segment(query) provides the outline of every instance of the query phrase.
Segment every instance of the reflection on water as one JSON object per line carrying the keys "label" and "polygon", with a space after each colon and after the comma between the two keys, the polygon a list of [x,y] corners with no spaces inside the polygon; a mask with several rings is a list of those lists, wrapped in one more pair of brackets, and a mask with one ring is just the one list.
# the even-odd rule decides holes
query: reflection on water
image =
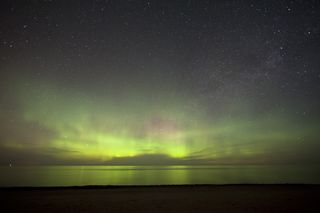
{"label": "reflection on water", "polygon": [[0,177],[0,186],[57,186],[102,185],[151,185],[174,184],[229,184],[252,183],[305,183],[320,184],[320,172],[319,167],[311,166],[306,167],[290,166],[38,166],[36,167],[0,167],[1,174]]}

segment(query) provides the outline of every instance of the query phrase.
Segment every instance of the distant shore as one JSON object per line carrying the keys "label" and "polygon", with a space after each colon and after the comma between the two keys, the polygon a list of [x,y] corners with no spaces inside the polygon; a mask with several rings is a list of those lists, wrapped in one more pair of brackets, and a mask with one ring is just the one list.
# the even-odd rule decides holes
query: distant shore
{"label": "distant shore", "polygon": [[10,187],[0,188],[0,198],[2,202],[2,208],[8,212],[310,212],[319,208],[320,194],[320,185],[296,184],[270,184],[266,185],[254,184],[240,184],[238,185],[170,185],[148,186],[102,186],[58,187]]}

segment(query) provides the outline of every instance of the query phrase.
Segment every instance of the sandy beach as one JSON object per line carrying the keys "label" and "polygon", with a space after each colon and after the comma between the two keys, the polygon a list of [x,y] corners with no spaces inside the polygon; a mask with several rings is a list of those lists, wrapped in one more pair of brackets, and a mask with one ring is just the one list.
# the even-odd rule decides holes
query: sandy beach
{"label": "sandy beach", "polygon": [[97,186],[83,187],[63,187],[41,188],[2,188],[0,192],[2,207],[7,212],[310,212],[317,209],[320,196],[320,185],[212,185],[192,185],[187,186],[143,186],[101,187]]}

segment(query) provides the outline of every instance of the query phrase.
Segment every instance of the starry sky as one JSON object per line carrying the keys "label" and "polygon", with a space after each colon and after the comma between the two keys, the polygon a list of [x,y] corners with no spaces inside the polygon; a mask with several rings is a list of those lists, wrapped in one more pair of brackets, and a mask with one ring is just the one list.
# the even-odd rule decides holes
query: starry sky
{"label": "starry sky", "polygon": [[320,164],[320,2],[316,0],[269,1],[149,0],[97,0],[93,1],[75,0],[66,1],[45,0],[1,1],[0,24],[0,165],[41,164],[79,165],[87,164],[119,165],[164,164],[168,165],[267,164]]}

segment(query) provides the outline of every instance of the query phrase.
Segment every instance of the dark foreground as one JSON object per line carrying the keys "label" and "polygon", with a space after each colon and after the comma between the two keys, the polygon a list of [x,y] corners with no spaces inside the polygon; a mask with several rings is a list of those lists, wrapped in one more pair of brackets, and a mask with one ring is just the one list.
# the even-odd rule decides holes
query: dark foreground
{"label": "dark foreground", "polygon": [[170,186],[116,187],[92,187],[46,188],[3,188],[0,190],[1,206],[7,212],[167,212],[275,212],[311,212],[319,210],[320,206],[320,185],[226,185],[222,186],[212,185],[198,185],[194,186]]}

